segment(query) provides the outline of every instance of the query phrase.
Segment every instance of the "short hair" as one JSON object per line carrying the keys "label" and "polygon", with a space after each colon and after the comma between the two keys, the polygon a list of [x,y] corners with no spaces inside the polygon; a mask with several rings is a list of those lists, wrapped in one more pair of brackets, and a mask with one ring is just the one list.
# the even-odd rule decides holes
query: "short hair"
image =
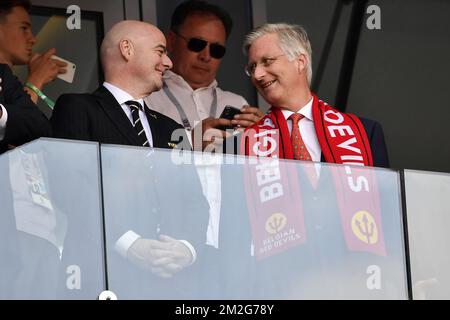
{"label": "short hair", "polygon": [[171,24],[170,29],[176,32],[179,32],[179,29],[185,21],[187,17],[191,16],[195,14],[214,15],[221,21],[224,26],[226,33],[226,38],[228,38],[231,32],[232,28],[232,19],[228,12],[219,6],[208,3],[206,1],[196,0],[189,0],[184,2],[177,6],[173,13],[171,20]]}
{"label": "short hair", "polygon": [[244,53],[247,55],[250,47],[254,41],[263,36],[269,34],[277,34],[279,41],[279,45],[290,61],[294,60],[299,54],[304,54],[308,57],[307,76],[307,80],[310,86],[312,77],[312,51],[310,42],[306,31],[302,26],[298,25],[283,23],[278,23],[274,24],[265,24],[258,27],[251,31],[245,38],[243,46]]}
{"label": "short hair", "polygon": [[31,3],[30,0],[1,0],[0,3],[0,22],[4,22],[5,19],[7,15],[11,13],[13,7],[23,7],[28,13],[31,7]]}

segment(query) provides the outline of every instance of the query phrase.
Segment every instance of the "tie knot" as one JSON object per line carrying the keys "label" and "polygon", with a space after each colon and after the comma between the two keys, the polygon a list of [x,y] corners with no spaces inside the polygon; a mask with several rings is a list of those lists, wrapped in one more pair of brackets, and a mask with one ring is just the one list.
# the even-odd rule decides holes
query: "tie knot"
{"label": "tie knot", "polygon": [[291,119],[293,123],[298,123],[303,117],[304,119],[304,115],[297,113],[295,113],[290,116],[289,115],[289,119]]}
{"label": "tie knot", "polygon": [[126,104],[131,108],[137,109],[142,111],[143,109],[142,105],[138,102],[133,100],[128,100],[130,101],[126,101],[125,104]]}

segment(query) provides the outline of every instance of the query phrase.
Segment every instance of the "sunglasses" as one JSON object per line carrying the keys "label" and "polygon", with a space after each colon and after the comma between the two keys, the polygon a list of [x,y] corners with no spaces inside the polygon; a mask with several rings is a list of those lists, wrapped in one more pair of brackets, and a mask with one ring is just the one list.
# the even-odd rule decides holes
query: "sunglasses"
{"label": "sunglasses", "polygon": [[220,59],[224,56],[226,52],[226,48],[223,46],[217,43],[210,43],[205,40],[196,38],[192,38],[188,39],[174,32],[174,34],[183,39],[187,42],[187,47],[190,51],[197,52],[201,52],[209,43],[209,50],[210,56],[216,59]]}

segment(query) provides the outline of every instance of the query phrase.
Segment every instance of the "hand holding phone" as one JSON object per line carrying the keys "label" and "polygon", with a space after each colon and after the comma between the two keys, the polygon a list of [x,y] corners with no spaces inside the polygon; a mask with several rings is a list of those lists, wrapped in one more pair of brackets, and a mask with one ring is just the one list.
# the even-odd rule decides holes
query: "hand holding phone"
{"label": "hand holding phone", "polygon": [[[240,108],[239,110],[238,108],[228,105],[224,108],[224,109],[219,118],[225,118],[223,119],[233,120],[235,115],[240,114],[241,114]],[[231,126],[220,126],[216,128],[224,131],[228,129],[232,129],[235,127]]]}
{"label": "hand holding phone", "polygon": [[74,78],[76,67],[77,66],[73,63],[66,60],[55,55],[51,55],[52,59],[54,59],[62,61],[67,63],[66,69],[66,73],[62,74],[58,74],[57,77],[69,83],[72,83]]}

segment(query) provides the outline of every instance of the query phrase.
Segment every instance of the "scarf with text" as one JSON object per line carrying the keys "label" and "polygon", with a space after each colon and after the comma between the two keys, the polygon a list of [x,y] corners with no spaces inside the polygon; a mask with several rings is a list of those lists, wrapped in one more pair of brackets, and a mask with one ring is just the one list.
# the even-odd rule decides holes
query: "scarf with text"
{"label": "scarf with text", "polygon": [[[269,159],[258,158],[254,165],[249,164],[244,171],[245,186],[256,259],[262,259],[300,244],[305,243],[307,239],[300,188],[297,172],[299,166],[297,162],[280,162],[279,159],[294,159],[293,147],[286,120],[280,108],[272,107],[266,116],[253,126],[247,128],[242,136],[241,153],[248,156],[264,157]],[[373,166],[373,161],[369,141],[361,121],[356,116],[338,111],[319,99],[314,94],[312,107],[313,121],[320,146],[326,162],[331,163],[344,164],[345,166],[330,166],[335,185],[337,201],[346,245],[352,251],[370,252],[382,256],[386,255],[383,235],[381,227],[381,216],[377,184],[373,171],[349,166]],[[305,171],[314,170],[314,162],[302,162],[301,166]]]}

